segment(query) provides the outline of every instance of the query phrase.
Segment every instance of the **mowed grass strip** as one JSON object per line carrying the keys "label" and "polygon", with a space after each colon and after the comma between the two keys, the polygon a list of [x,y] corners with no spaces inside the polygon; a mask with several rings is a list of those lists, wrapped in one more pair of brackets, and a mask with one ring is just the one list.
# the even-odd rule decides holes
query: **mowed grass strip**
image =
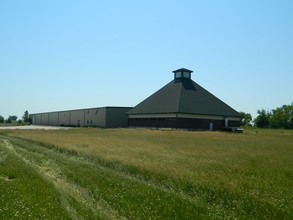
{"label": "mowed grass strip", "polygon": [[71,218],[78,219],[86,218],[87,219],[116,219],[120,218],[135,219],[149,219],[147,218],[160,219],[164,218],[169,219],[181,217],[192,218],[196,216],[200,216],[203,209],[198,205],[191,201],[177,194],[152,185],[114,169],[110,169],[82,156],[78,156],[69,152],[62,151],[62,153],[55,149],[48,148],[31,143],[26,141],[10,138],[10,142],[15,146],[13,149],[21,160],[33,167],[50,182],[55,185],[55,190],[60,193],[61,204],[66,212],[67,211]]}
{"label": "mowed grass strip", "polygon": [[19,158],[15,153],[8,141],[0,138],[0,219],[70,219],[68,214],[61,206],[60,195],[55,189],[53,185],[49,182],[32,167]]}
{"label": "mowed grass strip", "polygon": [[[289,219],[293,217],[292,208],[293,195],[292,190],[293,162],[293,131],[277,130],[249,130],[244,134],[237,134],[214,132],[198,132],[133,129],[74,129],[65,131],[8,131],[5,135],[26,139],[31,141],[18,140],[29,144],[18,144],[27,150],[32,144],[37,146],[31,152],[41,149],[54,150],[54,154],[70,156],[72,162],[67,166],[68,160],[63,158],[60,162],[65,161],[59,167],[69,167],[61,172],[71,184],[75,184],[92,196],[92,201],[99,200],[103,207],[108,207],[112,214],[107,216],[134,218],[163,218],[167,219],[186,218],[228,218]],[[79,158],[87,162],[81,166]],[[79,215],[83,216],[82,212],[76,209]],[[56,157],[56,155],[48,155],[48,158]]]}

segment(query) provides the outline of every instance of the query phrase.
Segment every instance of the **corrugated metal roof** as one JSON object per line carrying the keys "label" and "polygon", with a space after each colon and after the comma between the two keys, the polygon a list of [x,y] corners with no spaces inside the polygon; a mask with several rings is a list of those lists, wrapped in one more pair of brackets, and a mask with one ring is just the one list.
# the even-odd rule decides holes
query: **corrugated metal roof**
{"label": "corrugated metal roof", "polygon": [[183,78],[172,81],[137,105],[133,109],[128,112],[128,114],[147,114],[170,113],[186,113],[193,114],[214,115],[221,116],[240,117],[240,114],[235,110],[199,85],[190,79]]}

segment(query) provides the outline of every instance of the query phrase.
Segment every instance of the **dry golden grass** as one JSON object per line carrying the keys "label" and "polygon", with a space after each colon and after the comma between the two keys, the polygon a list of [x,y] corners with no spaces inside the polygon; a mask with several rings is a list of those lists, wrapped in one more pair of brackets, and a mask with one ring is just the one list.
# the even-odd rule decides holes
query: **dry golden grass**
{"label": "dry golden grass", "polygon": [[218,132],[199,132],[160,130],[134,129],[73,129],[64,131],[54,130],[50,131],[38,130],[31,131],[31,130],[12,132],[11,135],[36,141],[83,153],[89,155],[109,160],[119,161],[128,165],[132,165],[160,173],[166,173],[177,178],[189,178],[210,175],[216,178],[224,178],[222,172],[237,174],[238,170],[242,167],[243,163],[254,161],[264,162],[275,168],[276,163],[283,163],[288,156],[287,151],[292,152],[293,147],[293,137],[292,132],[288,131],[273,132],[249,131],[248,134],[238,134]]}

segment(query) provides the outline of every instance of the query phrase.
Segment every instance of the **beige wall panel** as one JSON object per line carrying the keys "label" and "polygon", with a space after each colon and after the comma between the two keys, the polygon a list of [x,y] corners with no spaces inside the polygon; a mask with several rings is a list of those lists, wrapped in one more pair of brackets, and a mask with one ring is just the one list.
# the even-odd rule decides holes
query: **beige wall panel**
{"label": "beige wall panel", "polygon": [[85,126],[90,126],[105,127],[106,123],[105,124],[106,118],[106,113],[105,108],[94,108],[90,109],[85,109]]}
{"label": "beige wall panel", "polygon": [[97,116],[95,120],[95,122],[96,126],[101,127],[106,127],[106,108],[100,108],[96,109],[96,116]]}
{"label": "beige wall panel", "polygon": [[36,124],[36,115],[34,114],[35,115],[30,114],[30,116],[29,116],[31,120],[32,124]]}
{"label": "beige wall panel", "polygon": [[41,116],[41,125],[48,125],[49,123],[49,114],[47,113],[42,113]]}
{"label": "beige wall panel", "polygon": [[49,121],[48,125],[54,126],[58,126],[59,124],[59,113],[57,112],[52,112],[50,113],[49,114]]}
{"label": "beige wall panel", "polygon": [[82,126],[86,125],[84,123],[84,114],[85,110],[74,110],[70,111],[70,121],[69,125],[72,126]]}
{"label": "beige wall panel", "polygon": [[72,110],[56,112],[45,113],[33,114],[31,116],[33,119],[33,124],[46,125],[61,126],[59,125],[68,126],[83,126],[106,127],[128,127],[128,117],[126,114],[132,107],[102,107],[100,108],[94,108],[86,109]]}
{"label": "beige wall panel", "polygon": [[40,125],[41,123],[41,114],[35,114],[34,117],[34,119],[33,123],[37,125]]}
{"label": "beige wall panel", "polygon": [[61,111],[63,112],[59,112],[59,125],[63,125],[64,126],[69,125],[70,111]]}

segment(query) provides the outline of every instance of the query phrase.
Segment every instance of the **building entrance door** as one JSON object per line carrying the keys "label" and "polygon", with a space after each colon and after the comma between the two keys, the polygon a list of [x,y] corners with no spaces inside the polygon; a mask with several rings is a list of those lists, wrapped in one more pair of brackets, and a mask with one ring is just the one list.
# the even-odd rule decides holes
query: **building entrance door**
{"label": "building entrance door", "polygon": [[209,130],[212,131],[213,131],[213,123],[210,123],[209,126]]}

